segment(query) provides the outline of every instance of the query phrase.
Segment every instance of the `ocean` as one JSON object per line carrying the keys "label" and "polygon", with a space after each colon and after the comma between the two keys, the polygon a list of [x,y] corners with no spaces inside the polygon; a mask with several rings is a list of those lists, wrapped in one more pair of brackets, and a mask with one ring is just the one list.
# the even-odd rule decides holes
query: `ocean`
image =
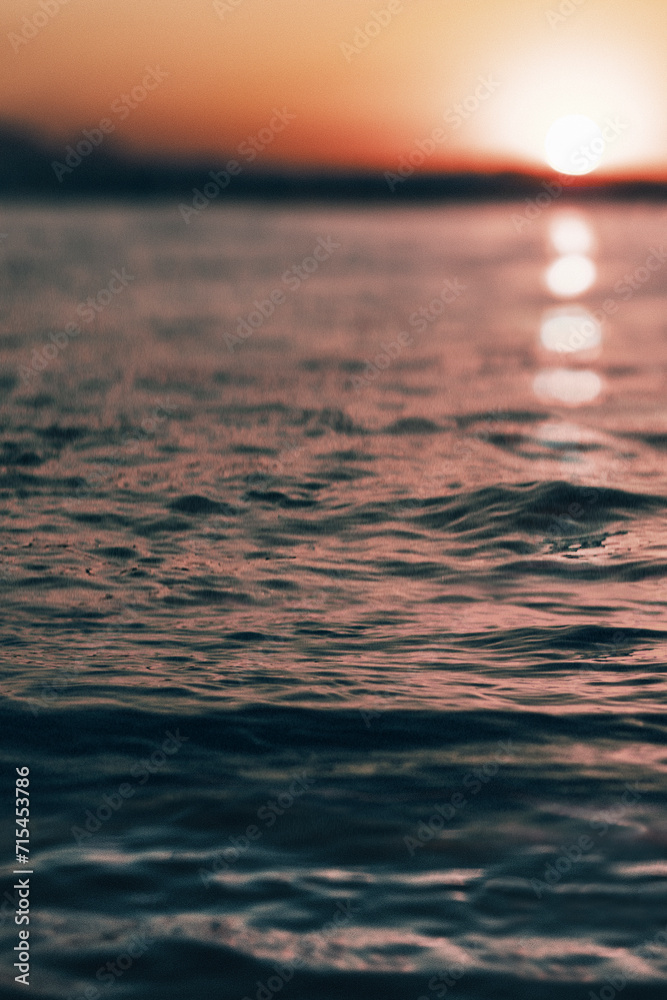
{"label": "ocean", "polygon": [[[29,871],[29,985],[34,1000],[274,1000],[499,1000],[603,1000],[663,997],[667,975],[666,685],[665,680],[667,270],[662,242],[667,210],[656,204],[591,202],[574,208],[551,203],[372,205],[211,203],[186,222],[175,203],[4,203],[0,208],[0,348],[2,557],[2,901],[0,921],[7,998],[27,995],[11,956],[20,955],[18,871]],[[15,769],[29,769],[29,843],[15,848]]]}

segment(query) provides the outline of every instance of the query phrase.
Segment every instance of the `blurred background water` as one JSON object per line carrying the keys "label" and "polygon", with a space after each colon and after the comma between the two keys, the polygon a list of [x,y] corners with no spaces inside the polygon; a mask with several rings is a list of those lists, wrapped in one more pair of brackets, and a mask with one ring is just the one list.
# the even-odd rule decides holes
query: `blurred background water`
{"label": "blurred background water", "polygon": [[[13,767],[30,766],[32,809],[32,997],[199,998],[465,998],[662,996],[667,971],[665,887],[665,470],[666,270],[660,256],[667,212],[653,205],[593,204],[575,213],[556,204],[529,221],[521,204],[410,207],[210,206],[186,225],[174,206],[100,205],[4,205],[0,248],[2,572],[3,854],[10,855]],[[0,936],[9,954],[18,934],[10,904],[2,910]],[[10,969],[3,995],[20,995]],[[2,873],[11,900],[11,862]]]}

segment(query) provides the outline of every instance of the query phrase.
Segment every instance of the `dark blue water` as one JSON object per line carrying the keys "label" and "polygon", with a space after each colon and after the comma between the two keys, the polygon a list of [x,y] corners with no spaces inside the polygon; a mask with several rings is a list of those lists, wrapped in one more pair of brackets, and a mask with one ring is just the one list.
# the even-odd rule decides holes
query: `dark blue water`
{"label": "dark blue water", "polygon": [[[14,767],[31,768],[31,997],[258,1000],[561,998],[661,998],[667,977],[665,671],[667,270],[659,261],[667,213],[652,206],[597,205],[570,219],[558,204],[518,231],[518,205],[410,208],[212,207],[186,227],[175,206],[5,206],[0,213],[0,315],[2,458],[2,849],[4,891],[12,894]],[[8,898],[0,928],[5,957],[18,941]],[[564,252],[584,253],[553,278],[544,272]],[[8,961],[3,997],[26,995]]]}

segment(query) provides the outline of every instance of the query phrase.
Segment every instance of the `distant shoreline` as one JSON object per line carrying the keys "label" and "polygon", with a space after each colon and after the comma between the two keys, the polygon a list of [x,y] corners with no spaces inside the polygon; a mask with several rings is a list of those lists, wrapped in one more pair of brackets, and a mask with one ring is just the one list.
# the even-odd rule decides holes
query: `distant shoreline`
{"label": "distant shoreline", "polygon": [[667,182],[641,180],[595,181],[589,176],[563,179],[551,174],[542,177],[518,171],[414,174],[399,178],[389,171],[341,172],[278,170],[259,172],[237,163],[230,173],[228,169],[235,161],[222,158],[186,164],[171,162],[165,159],[133,157],[105,144],[81,143],[82,155],[72,146],[52,149],[12,127],[0,125],[0,200],[22,198],[46,198],[51,201],[85,197],[145,199],[174,197],[187,206],[195,202],[242,200],[364,202],[390,203],[395,202],[510,200],[545,198],[550,186],[564,182],[559,200],[662,200],[667,198]]}
{"label": "distant shoreline", "polygon": [[[392,194],[383,189],[383,176],[355,175],[336,178],[312,175],[308,176],[271,174],[244,178],[214,199],[218,204],[247,201],[285,202],[290,201],[375,204],[414,203],[533,200],[544,193],[541,181],[520,175],[485,175],[427,176],[411,179],[409,186]],[[210,168],[194,171],[164,171],[170,176],[161,176],[161,171],[147,166],[115,175],[113,179],[89,177],[64,189],[27,181],[11,183],[0,175],[0,202],[23,200],[46,200],[52,203],[79,200],[112,199],[145,201],[171,199],[189,206],[205,184]],[[619,201],[667,201],[667,184],[636,181],[564,189],[561,197],[551,200],[560,202]]]}

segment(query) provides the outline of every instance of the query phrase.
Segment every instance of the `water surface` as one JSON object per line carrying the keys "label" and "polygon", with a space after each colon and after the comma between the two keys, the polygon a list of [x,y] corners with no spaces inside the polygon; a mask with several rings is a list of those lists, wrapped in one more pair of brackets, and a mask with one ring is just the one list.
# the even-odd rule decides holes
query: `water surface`
{"label": "water surface", "polygon": [[[3,572],[2,726],[7,797],[15,765],[31,766],[33,878],[32,997],[162,998],[416,998],[588,997],[625,980],[624,997],[659,998],[666,978],[665,924],[665,477],[665,267],[645,263],[661,246],[667,212],[652,206],[594,205],[570,220],[557,203],[529,224],[516,226],[524,205],[375,208],[212,206],[186,227],[174,205],[100,206],[4,206],[0,255]],[[546,270],[565,252],[585,253],[595,266],[593,284],[581,262],[555,280]],[[5,913],[0,934],[9,954],[18,930]],[[104,969],[130,949],[137,955],[119,975]],[[4,825],[5,859],[14,838]]]}

